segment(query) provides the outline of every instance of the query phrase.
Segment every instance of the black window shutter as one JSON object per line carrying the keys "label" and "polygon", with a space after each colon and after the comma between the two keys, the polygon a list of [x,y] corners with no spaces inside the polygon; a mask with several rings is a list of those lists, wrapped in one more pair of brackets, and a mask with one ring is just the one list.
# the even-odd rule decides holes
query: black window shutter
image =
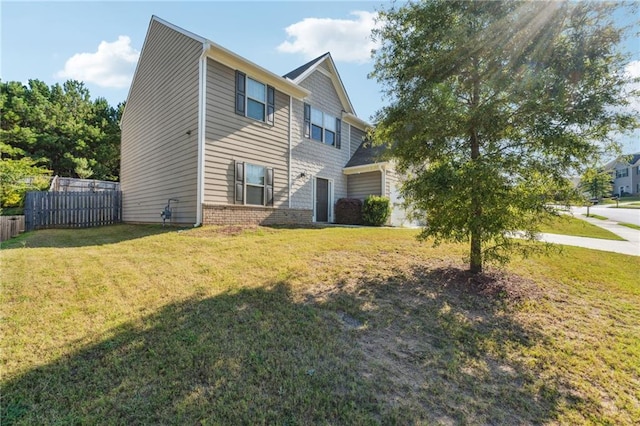
{"label": "black window shutter", "polygon": [[236,113],[245,116],[245,107],[246,85],[246,75],[240,71],[236,71],[236,100],[235,111]]}
{"label": "black window shutter", "polygon": [[267,115],[266,120],[269,125],[274,125],[275,117],[275,90],[272,86],[267,86]]}
{"label": "black window shutter", "polygon": [[244,163],[235,161],[235,203],[240,204],[244,204]]}
{"label": "black window shutter", "polygon": [[265,191],[265,204],[268,206],[272,206],[274,202],[273,191],[274,170],[271,168],[266,168]]}
{"label": "black window shutter", "polygon": [[310,105],[305,103],[304,106],[304,137],[309,138],[310,138],[311,115],[311,109]]}
{"label": "black window shutter", "polygon": [[338,150],[339,149],[341,148],[341,120],[337,118],[336,119],[336,135],[335,146]]}

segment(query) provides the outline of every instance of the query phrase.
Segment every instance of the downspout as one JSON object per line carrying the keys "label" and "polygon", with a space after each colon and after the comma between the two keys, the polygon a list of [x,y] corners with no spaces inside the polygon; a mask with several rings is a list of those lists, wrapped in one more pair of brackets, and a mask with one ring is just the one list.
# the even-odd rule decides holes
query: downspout
{"label": "downspout", "polygon": [[196,212],[196,222],[193,227],[202,226],[203,216],[204,184],[204,150],[206,134],[206,88],[207,66],[207,52],[210,46],[206,41],[203,45],[203,50],[199,60],[199,83],[198,106],[198,149],[197,172],[197,189]]}
{"label": "downspout", "polygon": [[383,165],[379,165],[379,169],[381,173],[381,196],[386,197],[386,167]]}
{"label": "downspout", "polygon": [[292,193],[292,175],[291,177],[292,169],[292,125],[293,103],[293,99],[291,95],[289,97],[289,118],[288,141],[288,208],[292,208],[292,203],[291,199]]}

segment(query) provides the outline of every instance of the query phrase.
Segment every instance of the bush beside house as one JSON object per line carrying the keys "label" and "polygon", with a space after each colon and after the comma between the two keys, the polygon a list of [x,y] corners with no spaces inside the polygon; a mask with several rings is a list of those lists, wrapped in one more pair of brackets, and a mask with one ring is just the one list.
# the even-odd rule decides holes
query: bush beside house
{"label": "bush beside house", "polygon": [[390,201],[388,197],[369,195],[365,200],[362,209],[363,224],[371,226],[381,226],[386,223],[391,213]]}
{"label": "bush beside house", "polygon": [[362,224],[362,206],[363,204],[361,200],[356,198],[341,198],[336,202],[335,213],[336,223],[350,225],[358,225]]}

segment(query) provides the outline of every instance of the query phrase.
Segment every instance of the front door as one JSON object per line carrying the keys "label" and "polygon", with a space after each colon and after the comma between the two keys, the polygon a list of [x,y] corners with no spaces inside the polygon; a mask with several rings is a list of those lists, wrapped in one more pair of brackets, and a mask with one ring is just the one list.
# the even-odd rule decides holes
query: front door
{"label": "front door", "polygon": [[326,179],[316,178],[315,204],[316,218],[316,222],[328,222],[329,218],[329,181]]}

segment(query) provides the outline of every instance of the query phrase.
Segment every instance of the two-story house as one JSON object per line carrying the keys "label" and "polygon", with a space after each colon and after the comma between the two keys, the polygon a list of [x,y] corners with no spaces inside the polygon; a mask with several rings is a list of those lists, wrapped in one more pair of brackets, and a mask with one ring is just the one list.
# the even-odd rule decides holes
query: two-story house
{"label": "two-story house", "polygon": [[[283,76],[277,75],[211,41],[182,29],[154,16],[151,20],[132,83],[121,122],[121,186],[123,194],[123,218],[125,222],[160,222],[162,209],[171,198],[172,222],[182,224],[298,224],[333,221],[336,199],[352,196],[362,198],[369,194],[395,196],[396,177],[390,164],[362,154],[368,123],[357,117],[330,54],[325,54]],[[394,220],[397,225],[404,220],[402,210],[394,211]]]}
{"label": "two-story house", "polygon": [[640,153],[636,153],[628,156],[619,157],[614,160],[605,166],[605,168],[611,171],[613,180],[613,193],[620,196],[640,194]]}

